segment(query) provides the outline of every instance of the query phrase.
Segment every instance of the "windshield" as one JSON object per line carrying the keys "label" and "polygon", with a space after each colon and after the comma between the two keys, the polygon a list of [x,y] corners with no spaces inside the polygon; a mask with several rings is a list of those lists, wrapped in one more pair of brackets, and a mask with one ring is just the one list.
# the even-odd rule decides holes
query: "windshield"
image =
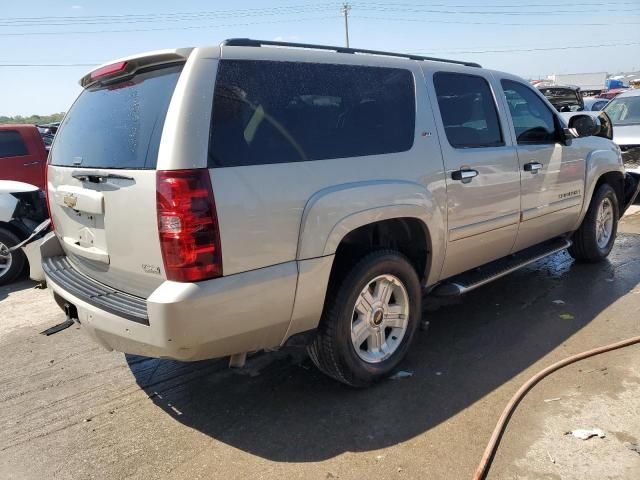
{"label": "windshield", "polygon": [[619,98],[621,97],[616,98],[609,103],[604,109],[611,119],[614,125],[625,125],[640,124],[640,95]]}
{"label": "windshield", "polygon": [[86,89],[81,94],[65,118],[55,140],[51,155],[51,164],[58,166],[76,166],[89,168],[136,169],[155,169],[161,134],[169,104],[182,67],[174,66],[145,72],[125,81],[103,87]]}

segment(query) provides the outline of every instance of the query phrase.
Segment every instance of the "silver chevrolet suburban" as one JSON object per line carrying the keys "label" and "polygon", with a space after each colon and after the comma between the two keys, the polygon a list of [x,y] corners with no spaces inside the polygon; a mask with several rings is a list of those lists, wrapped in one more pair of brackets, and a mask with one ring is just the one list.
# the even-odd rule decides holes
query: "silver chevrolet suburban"
{"label": "silver chevrolet suburban", "polygon": [[98,68],[81,79],[82,92],[66,116],[52,147],[48,169],[48,202],[55,229],[40,247],[47,281],[57,303],[97,341],[111,350],[186,361],[229,356],[231,365],[242,365],[247,353],[303,340],[318,369],[346,384],[363,387],[389,374],[405,356],[420,322],[422,295],[457,296],[564,248],[578,261],[595,262],[607,258],[615,239],[618,219],[637,194],[637,181],[625,172],[607,117],[584,113],[562,118],[540,93],[516,76],[484,69],[472,63],[377,51],[232,38],[215,47],[159,51],[125,58]]}

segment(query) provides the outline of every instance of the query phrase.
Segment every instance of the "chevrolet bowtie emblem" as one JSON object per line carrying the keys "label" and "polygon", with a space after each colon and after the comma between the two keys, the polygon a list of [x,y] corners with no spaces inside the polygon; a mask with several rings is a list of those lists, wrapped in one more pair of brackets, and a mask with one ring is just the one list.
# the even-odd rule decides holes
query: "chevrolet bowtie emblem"
{"label": "chevrolet bowtie emblem", "polygon": [[74,209],[77,203],[77,198],[71,195],[65,195],[63,200],[65,205],[70,208]]}

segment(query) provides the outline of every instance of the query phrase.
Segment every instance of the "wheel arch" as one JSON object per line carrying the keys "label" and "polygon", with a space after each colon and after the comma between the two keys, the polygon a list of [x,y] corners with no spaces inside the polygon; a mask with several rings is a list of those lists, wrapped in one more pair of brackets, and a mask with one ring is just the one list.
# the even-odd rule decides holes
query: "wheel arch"
{"label": "wheel arch", "polygon": [[10,232],[16,236],[20,241],[25,240],[28,236],[25,231],[20,228],[14,224],[10,222],[0,221],[0,229],[4,229]]}
{"label": "wheel arch", "polygon": [[597,179],[592,195],[605,183],[610,185],[614,189],[618,203],[619,217],[621,216],[625,201],[624,196],[624,174],[617,171],[610,171],[603,174]]}
{"label": "wheel arch", "polygon": [[619,205],[619,208],[624,208],[624,169],[617,153],[613,149],[609,150],[597,150],[590,152],[586,159],[584,199],[579,218],[573,230],[578,229],[584,218],[591,202],[592,197],[597,190],[603,183],[610,183],[615,190]]}
{"label": "wheel arch", "polygon": [[[421,185],[410,182],[379,181],[342,185],[321,191],[311,197],[305,208],[301,224],[297,256],[299,271],[297,290],[290,326],[283,340],[284,344],[291,336],[310,331],[318,326],[332,280],[341,273],[340,269],[350,264],[342,262],[344,254],[350,254],[342,247],[359,241],[366,242],[376,230],[385,229],[403,233],[400,251],[411,260],[422,283],[435,282],[441,269],[444,256],[446,222],[436,201]],[[409,243],[406,239],[417,239],[418,246],[422,241],[424,257],[421,260],[419,248],[413,251],[403,248]],[[373,248],[394,247],[388,241],[372,245]],[[364,252],[358,251],[354,260]],[[386,233],[382,238],[390,239]]]}
{"label": "wheel arch", "polygon": [[401,228],[421,232],[429,253],[424,265],[419,271],[420,276],[428,279],[433,271],[440,271],[435,261],[442,260],[444,251],[444,230],[445,220],[433,196],[420,184],[404,181],[377,181],[342,185],[319,192],[312,197],[306,205],[301,224],[297,256],[298,260],[335,255],[343,241],[363,227],[370,229],[377,225],[384,225],[388,227],[392,224]]}

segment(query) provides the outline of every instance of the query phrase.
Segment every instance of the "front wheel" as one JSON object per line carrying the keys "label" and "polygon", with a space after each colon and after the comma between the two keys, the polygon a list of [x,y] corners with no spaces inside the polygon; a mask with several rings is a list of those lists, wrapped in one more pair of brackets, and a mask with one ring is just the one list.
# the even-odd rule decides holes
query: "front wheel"
{"label": "front wheel", "polygon": [[398,252],[386,250],[371,253],[363,258],[352,268],[339,285],[334,285],[330,290],[317,334],[308,349],[311,358],[317,367],[326,374],[350,386],[361,387],[367,386],[391,373],[406,354],[420,320],[421,310],[421,289],[419,279],[414,269],[407,259]]}
{"label": "front wheel", "polygon": [[605,259],[611,251],[617,234],[618,214],[618,200],[614,189],[608,184],[602,184],[593,196],[587,212],[580,227],[573,235],[573,243],[569,250],[570,255],[579,261],[590,263],[598,262]]}

